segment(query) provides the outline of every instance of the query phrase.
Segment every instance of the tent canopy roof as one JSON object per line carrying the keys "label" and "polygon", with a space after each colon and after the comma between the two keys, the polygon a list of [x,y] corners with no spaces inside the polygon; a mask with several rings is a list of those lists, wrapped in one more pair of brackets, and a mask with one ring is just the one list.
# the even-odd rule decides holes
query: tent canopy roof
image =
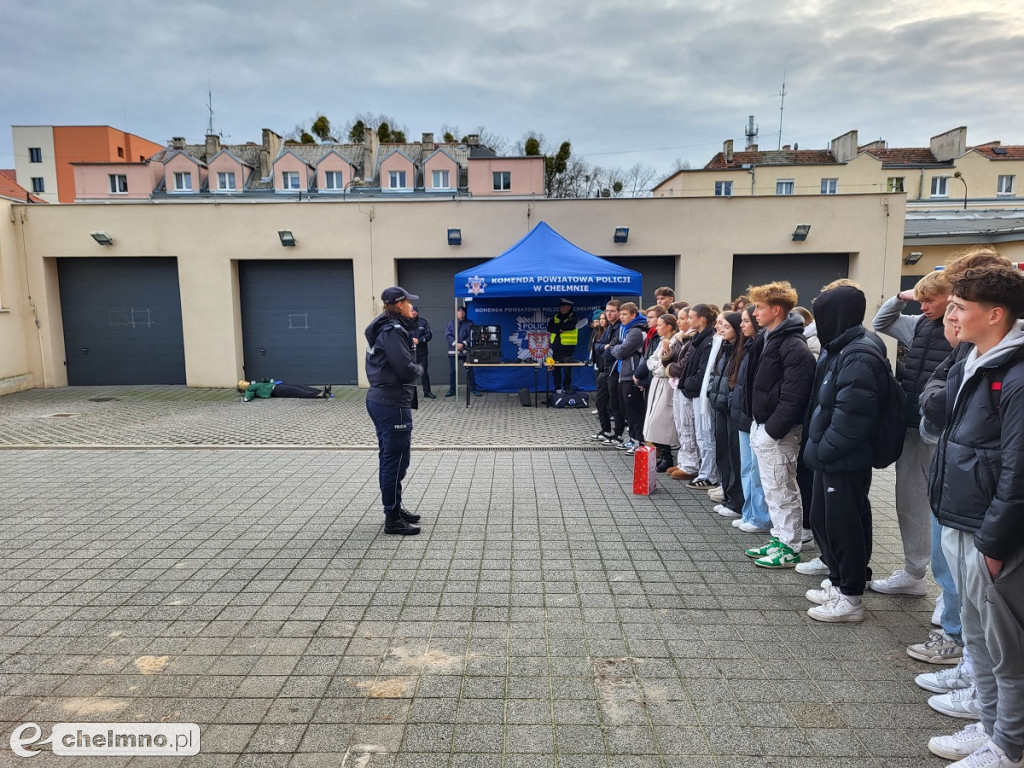
{"label": "tent canopy roof", "polygon": [[460,297],[495,298],[532,296],[551,297],[566,295],[642,295],[642,278],[640,273],[617,265],[578,247],[557,233],[542,220],[531,232],[502,254],[474,268],[457,273],[454,277],[454,296]]}

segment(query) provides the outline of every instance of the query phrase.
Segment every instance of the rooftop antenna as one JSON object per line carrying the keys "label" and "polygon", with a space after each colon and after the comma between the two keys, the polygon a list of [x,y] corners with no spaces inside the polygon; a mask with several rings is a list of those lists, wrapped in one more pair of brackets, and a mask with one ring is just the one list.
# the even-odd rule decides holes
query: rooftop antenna
{"label": "rooftop antenna", "polygon": [[223,131],[214,132],[214,111],[212,105],[212,85],[208,82],[208,101],[207,105],[208,111],[208,123],[206,131],[206,135],[216,135],[222,138],[227,138]]}
{"label": "rooftop antenna", "polygon": [[754,122],[754,116],[750,115],[748,118],[748,123],[745,130],[746,144],[747,147],[753,146],[756,142],[758,135],[758,127]]}
{"label": "rooftop antenna", "polygon": [[786,70],[784,66],[784,73],[783,77],[782,88],[778,95],[780,96],[780,127],[778,137],[778,149],[781,150],[781,148],[784,107],[784,101],[786,93],[785,78],[786,74]]}

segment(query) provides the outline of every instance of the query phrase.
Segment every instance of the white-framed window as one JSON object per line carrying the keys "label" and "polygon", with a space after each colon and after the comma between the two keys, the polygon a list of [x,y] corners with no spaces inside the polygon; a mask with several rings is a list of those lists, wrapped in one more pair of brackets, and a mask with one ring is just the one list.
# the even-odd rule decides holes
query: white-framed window
{"label": "white-framed window", "polygon": [[236,190],[236,179],[234,171],[217,172],[217,187],[218,191],[232,191]]}
{"label": "white-framed window", "polygon": [[776,195],[794,195],[794,179],[778,179],[776,185]]}
{"label": "white-framed window", "polygon": [[124,194],[128,192],[127,180],[127,176],[122,174],[108,174],[110,194]]}
{"label": "white-framed window", "polygon": [[715,196],[732,196],[733,190],[733,181],[715,181]]}
{"label": "white-framed window", "polygon": [[838,193],[838,178],[822,178],[821,181],[820,191],[822,195],[834,195]]}
{"label": "white-framed window", "polygon": [[510,191],[511,187],[511,171],[499,171],[492,173],[492,182],[494,191]]}
{"label": "white-framed window", "polygon": [[185,191],[189,192],[193,190],[192,181],[192,176],[191,172],[174,172],[174,191]]}
{"label": "white-framed window", "polygon": [[42,152],[40,147],[29,147],[29,159],[31,163],[42,163]]}
{"label": "white-framed window", "polygon": [[299,190],[299,171],[285,171],[281,173],[281,185],[283,190]]}
{"label": "white-framed window", "polygon": [[403,170],[391,170],[389,173],[389,189],[407,189],[407,171]]}
{"label": "white-framed window", "polygon": [[338,191],[342,191],[344,188],[344,177],[342,171],[325,171],[325,190]]}
{"label": "white-framed window", "polygon": [[1015,175],[999,175],[997,181],[997,195],[1015,195]]}
{"label": "white-framed window", "polygon": [[948,184],[950,177],[948,176],[936,176],[931,178],[931,197],[936,198],[943,198],[948,197]]}
{"label": "white-framed window", "polygon": [[901,193],[905,192],[904,183],[904,177],[888,177],[887,182],[887,192]]}
{"label": "white-framed window", "polygon": [[446,169],[444,170],[432,170],[432,187],[435,189],[451,189],[450,178],[450,171]]}
{"label": "white-framed window", "polygon": [[44,179],[41,177],[31,177],[32,192],[37,194],[45,192],[45,188]]}

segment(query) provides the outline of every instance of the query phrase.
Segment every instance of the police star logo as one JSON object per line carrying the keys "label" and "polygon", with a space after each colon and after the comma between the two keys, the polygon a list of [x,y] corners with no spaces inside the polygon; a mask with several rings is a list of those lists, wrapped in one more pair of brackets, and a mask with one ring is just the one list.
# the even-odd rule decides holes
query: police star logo
{"label": "police star logo", "polygon": [[465,285],[466,289],[475,296],[485,293],[486,282],[485,279],[478,276],[469,277]]}

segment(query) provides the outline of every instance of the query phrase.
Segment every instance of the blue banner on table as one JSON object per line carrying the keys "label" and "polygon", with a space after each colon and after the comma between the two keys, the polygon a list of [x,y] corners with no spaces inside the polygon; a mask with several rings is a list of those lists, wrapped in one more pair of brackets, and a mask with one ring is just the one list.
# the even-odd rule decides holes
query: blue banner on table
{"label": "blue banner on table", "polygon": [[[547,330],[548,322],[558,311],[558,297],[536,298],[531,296],[505,299],[478,299],[467,302],[467,317],[478,326],[501,326],[501,348],[500,352],[501,362],[527,362],[540,363],[541,367],[537,374],[537,387],[541,391],[551,387],[551,375],[543,365],[550,349],[550,335]],[[529,368],[501,368],[481,367],[475,369],[476,384],[481,390],[496,392],[516,392],[523,388],[534,390],[534,371]],[[594,309],[604,309],[608,296],[575,296],[574,309],[578,319],[578,340],[574,361],[589,363],[591,331],[589,326]],[[592,392],[596,386],[594,368],[589,365],[571,368],[574,388]]]}

